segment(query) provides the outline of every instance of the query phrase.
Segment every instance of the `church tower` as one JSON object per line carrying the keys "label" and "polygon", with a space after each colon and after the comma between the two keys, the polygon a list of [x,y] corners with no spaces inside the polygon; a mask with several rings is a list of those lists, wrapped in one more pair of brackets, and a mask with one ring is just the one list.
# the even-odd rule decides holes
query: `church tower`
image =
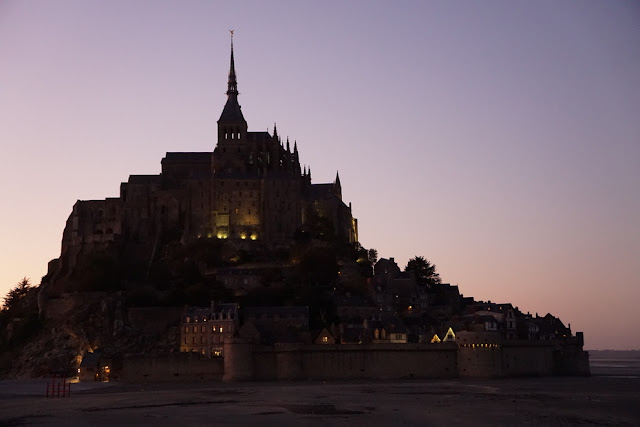
{"label": "church tower", "polygon": [[242,114],[241,107],[238,102],[238,93],[237,83],[234,60],[233,39],[233,31],[231,34],[231,44],[230,67],[228,78],[228,88],[226,93],[228,98],[218,122],[218,141],[229,140],[242,140],[246,138],[247,127],[247,123]]}

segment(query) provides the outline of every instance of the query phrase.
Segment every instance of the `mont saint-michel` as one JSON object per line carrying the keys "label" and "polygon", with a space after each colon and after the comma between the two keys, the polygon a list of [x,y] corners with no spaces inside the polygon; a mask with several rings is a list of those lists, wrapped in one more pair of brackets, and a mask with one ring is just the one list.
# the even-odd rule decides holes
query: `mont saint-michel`
{"label": "mont saint-michel", "polygon": [[217,143],[211,152],[168,152],[162,160],[160,175],[132,175],[120,185],[120,197],[75,202],[64,229],[60,257],[50,262],[47,274],[37,288],[25,281],[10,292],[2,319],[3,374],[14,377],[59,375],[76,376],[82,381],[124,381],[206,379],[231,381],[309,379],[475,377],[566,374],[589,375],[588,355],[583,350],[583,335],[550,314],[524,313],[511,302],[478,301],[441,280],[434,264],[418,254],[402,269],[392,257],[378,259],[377,250],[362,248],[351,204],[344,201],[339,173],[328,183],[313,183],[310,165],[301,165],[300,156],[305,143],[280,137],[275,124],[272,131],[250,131],[240,105],[232,39],[225,105],[217,122]]}

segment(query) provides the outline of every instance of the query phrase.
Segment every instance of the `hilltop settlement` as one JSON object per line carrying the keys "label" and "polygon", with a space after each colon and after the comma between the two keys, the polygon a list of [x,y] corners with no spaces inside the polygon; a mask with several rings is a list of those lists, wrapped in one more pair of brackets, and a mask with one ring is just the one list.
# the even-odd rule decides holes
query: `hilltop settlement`
{"label": "hilltop settlement", "polygon": [[0,314],[0,373],[5,377],[78,376],[81,381],[166,381],[192,379],[251,380],[446,377],[536,375],[589,375],[588,355],[583,350],[583,335],[553,316],[524,313],[511,303],[477,301],[460,293],[459,287],[443,283],[433,264],[418,255],[404,267],[359,245],[358,226],[350,205],[342,201],[342,185],[338,173],[330,183],[312,183],[310,166],[301,166],[298,143],[281,137],[274,125],[272,133],[249,131],[240,106],[232,39],[226,103],[218,120],[217,144],[212,152],[168,152],[161,162],[160,175],[132,175],[120,185],[120,197],[76,202],[65,226],[60,257],[51,261],[39,287],[24,281],[11,291]]}

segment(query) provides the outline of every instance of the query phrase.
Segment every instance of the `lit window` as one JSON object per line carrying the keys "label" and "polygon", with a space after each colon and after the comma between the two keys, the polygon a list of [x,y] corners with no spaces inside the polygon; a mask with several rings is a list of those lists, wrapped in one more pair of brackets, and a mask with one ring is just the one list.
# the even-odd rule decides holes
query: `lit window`
{"label": "lit window", "polygon": [[327,336],[323,336],[322,339],[323,343],[328,343],[328,338]]}
{"label": "lit window", "polygon": [[223,331],[223,327],[221,325],[220,329],[220,333],[224,332]]}

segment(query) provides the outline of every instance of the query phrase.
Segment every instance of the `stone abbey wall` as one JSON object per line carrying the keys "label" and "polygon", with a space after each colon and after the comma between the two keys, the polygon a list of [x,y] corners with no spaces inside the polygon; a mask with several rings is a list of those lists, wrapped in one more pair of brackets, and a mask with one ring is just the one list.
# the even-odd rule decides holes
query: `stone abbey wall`
{"label": "stone abbey wall", "polygon": [[105,292],[82,292],[80,293],[64,293],[59,296],[60,297],[45,299],[42,304],[43,315],[45,319],[59,319],[67,316],[72,313],[80,307],[84,307],[98,302],[105,298],[106,294]]}

